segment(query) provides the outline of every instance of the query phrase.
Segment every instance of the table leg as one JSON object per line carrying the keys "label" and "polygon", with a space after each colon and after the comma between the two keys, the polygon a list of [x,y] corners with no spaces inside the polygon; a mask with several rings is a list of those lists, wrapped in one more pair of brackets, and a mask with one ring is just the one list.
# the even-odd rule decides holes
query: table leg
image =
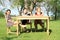
{"label": "table leg", "polygon": [[48,18],[46,22],[47,29],[47,33],[49,36],[49,20]]}
{"label": "table leg", "polygon": [[19,33],[19,20],[17,20],[17,37]]}
{"label": "table leg", "polygon": [[18,23],[17,25],[17,37],[18,35]]}
{"label": "table leg", "polygon": [[31,21],[30,25],[31,33],[32,31],[32,23]]}

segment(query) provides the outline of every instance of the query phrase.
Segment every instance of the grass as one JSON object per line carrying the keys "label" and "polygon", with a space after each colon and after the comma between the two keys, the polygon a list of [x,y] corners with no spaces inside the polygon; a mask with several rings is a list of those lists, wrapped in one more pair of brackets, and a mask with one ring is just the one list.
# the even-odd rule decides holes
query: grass
{"label": "grass", "polygon": [[[50,21],[50,28],[52,32],[51,32],[50,36],[47,36],[46,32],[32,32],[26,33],[22,33],[18,36],[14,35],[16,34],[8,35],[6,33],[6,26],[5,19],[4,18],[0,18],[0,40],[60,40],[60,20],[52,21]],[[38,29],[41,29],[40,25],[39,27],[38,25]],[[28,27],[26,28],[29,28],[29,24]],[[34,29],[34,24],[33,27]]]}

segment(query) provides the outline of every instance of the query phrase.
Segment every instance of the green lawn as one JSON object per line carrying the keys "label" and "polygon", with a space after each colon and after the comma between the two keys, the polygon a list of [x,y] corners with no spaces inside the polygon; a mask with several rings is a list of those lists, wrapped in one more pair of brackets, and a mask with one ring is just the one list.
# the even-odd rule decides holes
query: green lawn
{"label": "green lawn", "polygon": [[[26,33],[22,33],[18,36],[14,35],[16,34],[7,35],[6,32],[6,26],[5,19],[4,18],[0,18],[0,40],[60,40],[60,20],[52,21],[50,21],[50,28],[51,32],[50,36],[47,36],[46,32],[32,32]],[[39,27],[38,25],[38,29],[41,29],[40,25]],[[28,27],[26,28],[29,28],[29,24]],[[33,27],[34,29],[34,26]]]}

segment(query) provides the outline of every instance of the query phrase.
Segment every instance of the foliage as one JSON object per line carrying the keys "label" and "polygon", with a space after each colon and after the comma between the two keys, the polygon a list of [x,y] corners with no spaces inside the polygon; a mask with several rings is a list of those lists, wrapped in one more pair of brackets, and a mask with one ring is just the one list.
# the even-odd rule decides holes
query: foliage
{"label": "foliage", "polygon": [[24,0],[13,0],[13,4],[17,6],[19,5],[23,6],[24,4]]}
{"label": "foliage", "polygon": [[53,8],[51,9],[54,9],[55,13],[54,11],[55,17],[55,21],[57,18],[57,13],[58,13],[60,9],[59,10],[60,6],[60,0],[51,0],[50,2],[50,6],[51,4]]}
{"label": "foliage", "polygon": [[[57,18],[57,13],[60,13],[60,0],[36,0],[36,2],[34,3],[34,0],[27,0],[27,4],[29,8],[31,5],[31,8],[28,9],[31,9],[32,8],[33,10],[36,5],[35,4],[37,2],[45,2],[49,5],[46,7],[49,7],[47,11],[52,10],[50,11],[54,12],[55,18]],[[16,6],[19,11],[20,12],[19,8],[21,4],[21,11],[25,5],[25,0],[9,0],[11,3],[12,4],[11,7],[13,6],[14,8]],[[0,0],[0,4],[3,6],[4,6],[4,0],[3,1],[1,0]],[[51,9],[51,7],[52,7],[52,8]],[[48,15],[48,12],[47,13]]]}
{"label": "foliage", "polygon": [[42,2],[44,0],[37,0],[37,2]]}
{"label": "foliage", "polygon": [[0,18],[3,17],[4,17],[4,15],[2,11],[0,11]]}

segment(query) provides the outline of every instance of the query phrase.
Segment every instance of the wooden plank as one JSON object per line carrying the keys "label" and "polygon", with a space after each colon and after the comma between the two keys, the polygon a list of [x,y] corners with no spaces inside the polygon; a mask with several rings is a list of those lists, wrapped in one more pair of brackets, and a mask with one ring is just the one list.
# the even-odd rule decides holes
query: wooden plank
{"label": "wooden plank", "polygon": [[48,19],[48,16],[20,16],[18,17],[16,18],[18,19]]}

